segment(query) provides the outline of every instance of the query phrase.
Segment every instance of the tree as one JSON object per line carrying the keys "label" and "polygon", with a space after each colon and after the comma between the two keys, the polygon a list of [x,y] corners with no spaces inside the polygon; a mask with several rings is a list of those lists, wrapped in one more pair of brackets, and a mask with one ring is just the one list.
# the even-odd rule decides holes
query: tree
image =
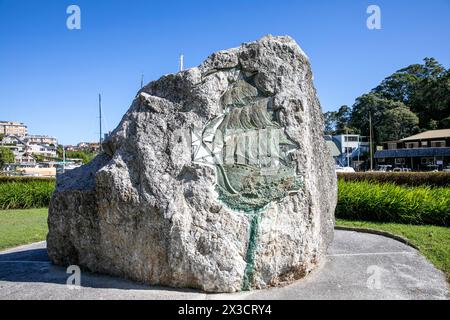
{"label": "tree", "polygon": [[445,122],[440,121],[450,115],[450,70],[446,70],[435,58],[425,58],[423,64],[414,64],[397,71],[393,74],[382,81],[381,84],[371,91],[381,97],[392,100],[403,102],[412,111],[418,115],[420,123],[420,127],[424,129],[430,129],[445,128]]}
{"label": "tree", "polygon": [[87,164],[88,163],[94,158],[95,158],[96,154],[92,152],[78,151],[66,151],[66,159],[81,159],[83,164]]}
{"label": "tree", "polygon": [[5,165],[11,163],[15,163],[15,158],[14,154],[9,148],[1,147],[0,148],[0,169],[3,169]]}
{"label": "tree", "polygon": [[34,153],[32,153],[32,157],[38,162],[43,162],[45,161],[45,157],[42,155]]}
{"label": "tree", "polygon": [[419,121],[418,117],[405,106],[400,106],[393,109],[388,110],[384,113],[383,117],[382,122],[379,129],[380,139],[383,141],[398,140],[417,133],[419,129],[418,125]]}
{"label": "tree", "polygon": [[415,112],[419,117],[421,127],[428,129],[449,128],[444,120],[450,116],[450,69],[445,72],[434,77],[424,78],[419,81],[412,95],[409,103],[411,110]]}
{"label": "tree", "polygon": [[324,114],[325,122],[325,132],[329,134],[340,134],[349,131],[363,135],[369,135],[369,114],[371,115],[373,128],[374,142],[378,144],[385,140],[394,140],[420,131],[444,128],[450,128],[450,69],[446,70],[435,58],[425,58],[422,64],[413,64],[397,71],[383,80],[377,87],[357,98],[351,109],[347,106],[341,106],[338,111],[331,111]]}
{"label": "tree", "polygon": [[351,128],[349,123],[351,118],[351,108],[346,105],[342,105],[338,111],[332,111],[324,113],[325,130],[325,134],[331,135],[340,134],[344,134],[348,132],[353,132],[355,129]]}
{"label": "tree", "polygon": [[60,143],[57,147],[57,157],[62,158],[63,158],[63,153],[64,153],[63,149],[63,145],[60,145]]}
{"label": "tree", "polygon": [[345,133],[354,131],[350,126],[351,112],[351,108],[346,105],[342,105],[339,109],[336,114],[336,133],[339,134],[345,134]]}
{"label": "tree", "polygon": [[355,128],[357,133],[365,136],[369,136],[369,112],[372,119],[373,132],[374,134],[373,140],[377,145],[382,141],[383,133],[380,131],[383,130],[382,125],[384,116],[386,111],[400,107],[407,108],[402,102],[391,100],[374,93],[368,93],[370,94],[365,94],[358,98],[353,106],[351,114],[350,125]]}
{"label": "tree", "polygon": [[336,116],[337,112],[334,111],[324,112],[324,134],[327,135],[334,135],[336,131]]}

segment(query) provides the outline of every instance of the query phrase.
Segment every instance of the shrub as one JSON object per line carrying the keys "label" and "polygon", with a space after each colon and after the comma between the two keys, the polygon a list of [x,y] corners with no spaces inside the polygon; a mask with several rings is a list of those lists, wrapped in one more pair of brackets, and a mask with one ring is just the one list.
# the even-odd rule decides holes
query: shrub
{"label": "shrub", "polygon": [[19,176],[0,176],[0,184],[4,183],[17,182],[25,183],[26,182],[33,182],[38,181],[36,182],[47,181],[52,182],[54,183],[56,179],[54,178],[31,177]]}
{"label": "shrub", "polygon": [[356,173],[338,173],[338,178],[347,181],[368,181],[380,183],[391,183],[399,185],[412,186],[420,186],[425,185],[439,187],[450,187],[450,172],[360,172]]}
{"label": "shrub", "polygon": [[55,179],[24,179],[20,179],[0,179],[0,209],[13,209],[36,208],[44,207],[48,206],[55,187]]}
{"label": "shrub", "polygon": [[444,226],[448,226],[450,213],[450,188],[424,186],[412,187],[407,187],[398,185],[391,183],[375,183],[367,181],[357,181],[351,182],[340,179],[338,182],[338,202],[336,210],[336,217],[345,219],[401,223],[410,224],[428,224]]}

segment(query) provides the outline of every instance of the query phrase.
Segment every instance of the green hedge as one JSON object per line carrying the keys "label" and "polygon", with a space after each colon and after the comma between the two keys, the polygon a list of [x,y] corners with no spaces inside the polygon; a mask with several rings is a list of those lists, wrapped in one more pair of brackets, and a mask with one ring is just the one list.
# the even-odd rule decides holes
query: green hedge
{"label": "green hedge", "polygon": [[391,183],[399,185],[414,186],[419,186],[426,185],[438,187],[450,187],[450,172],[359,172],[355,173],[338,173],[338,178],[347,181],[368,181],[380,183]]}
{"label": "green hedge", "polygon": [[[412,224],[429,224],[443,226],[448,226],[450,218],[450,188],[423,186],[410,187],[398,185],[393,183],[376,183],[372,181],[347,181],[339,178],[338,185],[338,202],[335,217],[344,219],[401,223]],[[0,179],[0,209],[14,209],[44,207],[48,206],[55,186],[55,179],[27,178],[14,178],[12,179]]]}
{"label": "green hedge", "polygon": [[22,183],[29,182],[43,182],[41,181],[55,182],[55,178],[32,177],[24,176],[1,176],[0,174],[0,184],[5,183],[18,182]]}
{"label": "green hedge", "polygon": [[338,184],[338,202],[336,210],[336,217],[344,219],[369,221],[390,222],[409,224],[427,224],[443,226],[449,226],[450,208],[450,188],[422,186],[416,187],[409,187],[401,186],[391,183],[377,183],[366,181],[360,181],[350,182],[339,179]]}
{"label": "green hedge", "polygon": [[0,209],[19,209],[34,208],[47,207],[55,187],[55,179],[35,179],[11,180],[7,181],[3,179],[0,183]]}

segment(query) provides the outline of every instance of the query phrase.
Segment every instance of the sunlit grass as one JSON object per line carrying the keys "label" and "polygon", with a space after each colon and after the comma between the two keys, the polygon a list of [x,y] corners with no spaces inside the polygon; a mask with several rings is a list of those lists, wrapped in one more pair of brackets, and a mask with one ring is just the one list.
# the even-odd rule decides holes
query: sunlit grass
{"label": "sunlit grass", "polygon": [[47,223],[48,209],[46,208],[42,208],[40,209],[12,210],[0,210],[0,250],[21,245],[45,240],[46,235],[48,231]]}

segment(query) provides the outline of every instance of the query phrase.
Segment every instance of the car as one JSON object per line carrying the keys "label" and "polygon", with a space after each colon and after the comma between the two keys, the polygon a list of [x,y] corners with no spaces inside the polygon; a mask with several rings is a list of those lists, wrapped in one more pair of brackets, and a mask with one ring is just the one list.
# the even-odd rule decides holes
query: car
{"label": "car", "polygon": [[392,171],[392,165],[379,165],[378,168],[378,170],[376,171],[381,172],[385,172]]}
{"label": "car", "polygon": [[350,167],[344,167],[336,166],[335,172],[338,173],[338,172],[341,173],[353,173],[355,172],[354,168]]}
{"label": "car", "polygon": [[412,170],[409,168],[402,168],[396,167],[398,168],[395,168],[391,171],[396,172],[409,172]]}

